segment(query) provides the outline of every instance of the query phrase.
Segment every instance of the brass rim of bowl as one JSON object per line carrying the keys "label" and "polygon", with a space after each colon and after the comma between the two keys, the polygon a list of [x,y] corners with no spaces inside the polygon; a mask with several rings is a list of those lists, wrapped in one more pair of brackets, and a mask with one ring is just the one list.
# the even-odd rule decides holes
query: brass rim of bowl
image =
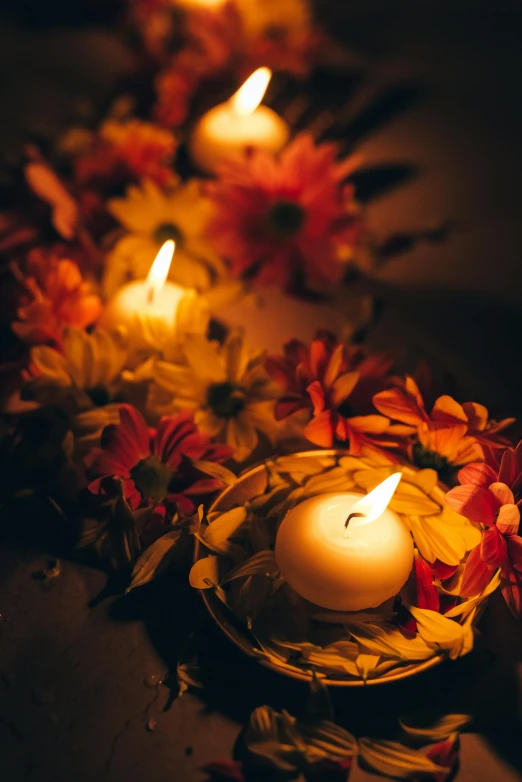
{"label": "brass rim of bowl", "polygon": [[[231,623],[227,617],[228,610],[211,589],[200,590],[203,602],[210,615],[222,631],[236,647],[263,666],[282,675],[308,683],[312,678],[309,674],[285,669],[268,660],[263,659],[255,654],[253,645]],[[435,667],[447,658],[443,655],[438,655],[418,664],[410,663],[396,671],[391,672],[374,679],[370,678],[365,681],[361,679],[338,679],[326,677],[321,680],[327,685],[338,687],[368,686],[388,683],[404,679]],[[241,473],[236,483],[223,490],[210,507],[209,512],[224,510],[221,506],[226,499],[237,490],[238,485],[265,470],[265,462],[261,462]],[[305,451],[286,455],[296,458],[302,458],[324,456],[349,456],[348,451],[330,449]],[[193,555],[195,562],[202,558],[204,547],[197,538]],[[274,457],[275,462],[279,457]]]}

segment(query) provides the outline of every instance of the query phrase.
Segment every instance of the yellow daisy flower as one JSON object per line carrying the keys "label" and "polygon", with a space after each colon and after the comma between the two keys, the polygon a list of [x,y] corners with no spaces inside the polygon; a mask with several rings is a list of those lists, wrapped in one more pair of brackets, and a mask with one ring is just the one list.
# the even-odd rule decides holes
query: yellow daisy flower
{"label": "yellow daisy flower", "polygon": [[153,181],[147,180],[139,186],[130,186],[125,197],[111,199],[108,203],[108,210],[128,232],[118,241],[109,255],[103,282],[103,293],[109,298],[127,280],[145,278],[160,247],[168,239],[172,239],[177,243],[175,253],[168,277],[184,286],[205,290],[210,287],[215,278],[223,274],[225,269],[222,259],[203,237],[205,227],[213,208],[210,200],[203,196],[200,181],[193,180],[163,192]]}
{"label": "yellow daisy flower", "polygon": [[165,394],[170,395],[172,410],[191,408],[195,410],[195,420],[199,428],[234,448],[236,461],[242,461],[253,452],[258,442],[258,432],[262,432],[271,438],[275,435],[277,426],[274,416],[274,400],[278,391],[263,368],[264,357],[263,353],[249,354],[246,350],[241,332],[232,332],[223,345],[196,334],[187,335],[183,348],[184,364],[177,364],[161,361],[155,363],[153,373],[156,389],[150,399],[165,402]]}
{"label": "yellow daisy flower", "polygon": [[96,441],[105,425],[119,420],[118,405],[113,402],[120,389],[121,375],[128,353],[123,337],[117,333],[113,334],[102,330],[96,330],[91,335],[83,330],[71,327],[65,330],[62,343],[63,353],[47,346],[36,346],[31,349],[31,363],[35,376],[26,385],[23,395],[39,403],[60,405],[65,412],[71,415],[71,426],[79,441],[88,446]]}

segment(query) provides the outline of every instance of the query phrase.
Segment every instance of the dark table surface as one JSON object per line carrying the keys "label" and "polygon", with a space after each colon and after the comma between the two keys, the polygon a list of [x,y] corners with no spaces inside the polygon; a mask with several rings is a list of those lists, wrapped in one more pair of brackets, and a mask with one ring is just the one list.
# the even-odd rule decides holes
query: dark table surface
{"label": "dark table surface", "polygon": [[[371,275],[370,287],[387,305],[370,341],[377,347],[392,348],[401,358],[426,357],[438,370],[455,374],[462,393],[506,413],[522,413],[520,292],[522,235],[519,75],[521,71],[519,2],[475,3],[398,2],[376,0],[348,3],[319,2],[324,17],[332,19],[366,77],[353,104],[354,113],[398,83],[419,83],[423,99],[360,140],[359,148],[369,164],[407,163],[415,173],[404,185],[375,199],[368,208],[368,219],[377,232],[414,228],[431,220],[452,219],[456,229],[443,244],[421,245]],[[212,624],[182,573],[170,575],[124,599],[111,594],[106,575],[95,567],[63,560],[60,577],[47,582],[37,576],[55,549],[29,548],[12,541],[0,551],[0,780],[7,782],[119,782],[191,782],[204,778],[198,769],[209,761],[231,755],[239,729],[253,707],[262,703],[298,710],[304,696],[302,688],[253,664],[233,649]],[[375,735],[402,711],[430,703],[440,710],[472,712],[477,732],[463,737],[459,782],[509,781],[521,778],[520,706],[522,629],[495,595],[481,623],[482,639],[473,655],[401,684],[333,694],[336,711],[365,735]],[[26,1],[23,20],[11,10],[0,27],[0,68],[9,75],[0,88],[2,150],[14,150],[25,130],[53,133],[65,118],[72,99],[106,97],[125,68],[126,51],[107,28],[61,16],[60,4],[50,4],[47,16]],[[260,311],[241,305],[228,315],[230,322],[248,323],[252,343],[274,349],[289,336],[310,337],[317,326],[340,324],[345,303],[341,297],[336,308],[291,302],[270,291]],[[203,656],[204,693],[173,700],[176,688],[163,685],[191,631]],[[47,515],[28,506],[4,519],[13,530],[24,524],[25,514],[44,528]],[[356,782],[373,777],[355,769],[350,778]]]}

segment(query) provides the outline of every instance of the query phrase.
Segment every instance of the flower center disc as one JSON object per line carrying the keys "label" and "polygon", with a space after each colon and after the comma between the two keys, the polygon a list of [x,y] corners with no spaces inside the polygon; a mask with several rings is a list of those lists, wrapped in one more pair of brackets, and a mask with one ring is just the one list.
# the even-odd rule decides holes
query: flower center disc
{"label": "flower center disc", "polygon": [[427,450],[419,443],[413,444],[412,455],[412,461],[419,469],[433,469],[443,476],[451,474],[450,466],[446,458],[438,453]]}
{"label": "flower center disc", "polygon": [[281,199],[273,203],[266,216],[266,220],[269,231],[275,236],[279,238],[291,238],[297,235],[303,226],[305,215],[303,208],[298,204],[294,202]]}
{"label": "flower center disc", "polygon": [[149,456],[140,462],[130,470],[131,477],[144,499],[151,499],[156,502],[160,502],[168,493],[168,488],[172,477],[172,473],[168,467],[153,456]]}
{"label": "flower center disc", "polygon": [[89,397],[95,407],[102,407],[109,404],[112,400],[111,396],[109,392],[104,386],[99,385],[84,390]]}
{"label": "flower center disc", "polygon": [[227,381],[222,383],[213,384],[208,388],[207,401],[208,405],[217,417],[224,418],[234,418],[243,410],[245,405],[243,391],[237,386]]}
{"label": "flower center disc", "polygon": [[154,238],[155,242],[161,245],[168,240],[174,240],[177,246],[180,247],[183,242],[183,234],[176,224],[168,222],[159,225],[154,232]]}

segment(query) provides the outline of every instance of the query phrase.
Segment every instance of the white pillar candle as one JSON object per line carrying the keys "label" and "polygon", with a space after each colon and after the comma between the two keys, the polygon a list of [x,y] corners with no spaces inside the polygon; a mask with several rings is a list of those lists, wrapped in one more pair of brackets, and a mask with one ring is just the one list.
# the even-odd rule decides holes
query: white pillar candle
{"label": "white pillar candle", "polygon": [[286,122],[275,112],[266,106],[260,105],[271,77],[270,69],[263,67],[254,72],[228,102],[214,107],[199,120],[192,134],[189,145],[191,157],[198,168],[209,173],[216,173],[221,162],[240,157],[246,147],[252,147],[276,154],[287,143],[289,136],[289,128]]}
{"label": "white pillar candle", "polygon": [[148,345],[150,348],[150,341],[156,339],[163,343],[176,337],[178,310],[183,299],[188,296],[196,297],[196,293],[166,280],[175,248],[174,240],[168,240],[161,247],[153,263],[146,279],[131,282],[123,286],[108,303],[99,324],[106,330],[123,326],[126,330],[130,345],[135,349],[140,349]]}
{"label": "white pillar candle", "polygon": [[407,580],[413,564],[414,552],[411,535],[399,516],[387,507],[401,477],[400,472],[391,476],[365,497],[352,493],[319,495],[303,502],[288,512],[280,526],[277,536],[275,552],[278,565],[284,578],[295,591],[307,600],[321,607],[338,611],[357,611],[376,607],[398,593]]}

